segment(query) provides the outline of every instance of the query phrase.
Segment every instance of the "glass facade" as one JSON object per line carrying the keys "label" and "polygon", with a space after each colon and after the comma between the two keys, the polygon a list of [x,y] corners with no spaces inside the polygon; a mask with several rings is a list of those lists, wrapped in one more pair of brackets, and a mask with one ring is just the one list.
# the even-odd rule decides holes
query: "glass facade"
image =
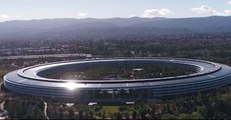
{"label": "glass facade", "polygon": [[[14,71],[4,76],[4,86],[8,89],[14,92],[23,94],[56,98],[73,99],[80,101],[87,102],[102,102],[107,101],[111,102],[118,101],[124,102],[129,101],[150,100],[155,99],[160,97],[180,95],[183,94],[187,94],[195,92],[203,91],[211,89],[218,88],[225,85],[230,84],[231,80],[231,67],[222,64],[212,63],[211,62],[194,60],[180,59],[178,63],[191,64],[189,65],[195,64],[202,68],[200,73],[190,76],[190,75],[178,78],[174,77],[159,79],[140,80],[128,81],[124,80],[120,81],[94,81],[89,81],[84,83],[80,83],[83,81],[78,81],[78,84],[70,83],[72,89],[67,89],[67,87],[62,85],[67,81],[58,80],[54,80],[44,79],[38,76],[36,78],[36,71],[47,68],[42,65],[42,67],[38,66]],[[170,60],[168,59],[164,59],[165,62]],[[159,60],[158,58],[155,62]]]}

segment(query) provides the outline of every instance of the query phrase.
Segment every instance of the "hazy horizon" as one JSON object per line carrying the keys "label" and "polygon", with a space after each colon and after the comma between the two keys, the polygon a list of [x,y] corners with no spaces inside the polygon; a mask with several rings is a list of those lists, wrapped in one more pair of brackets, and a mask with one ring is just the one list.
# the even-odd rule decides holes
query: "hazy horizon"
{"label": "hazy horizon", "polygon": [[220,0],[218,3],[217,0],[189,0],[185,1],[177,0],[172,1],[168,0],[163,0],[159,1],[155,0],[142,1],[124,0],[100,0],[96,1],[84,0],[68,0],[68,2],[65,0],[30,0],[10,0],[6,1],[0,1],[0,21],[19,20],[45,19],[64,18],[75,18],[79,19],[86,18],[95,18],[99,19],[112,18],[128,18],[136,16],[136,17],[149,18],[161,17],[170,18],[187,18],[196,17],[219,16],[231,16],[231,0]]}
{"label": "hazy horizon", "polygon": [[216,17],[231,17],[231,16],[218,16],[215,15],[211,16],[205,16],[189,17],[174,17],[176,18],[172,17],[154,17],[150,18],[144,17],[140,17],[136,16],[132,17],[118,17],[98,18],[91,17],[81,18],[70,18],[72,17],[68,18],[64,18],[66,17],[60,18],[40,18],[24,19],[20,19],[10,20],[0,21],[0,23],[8,22],[13,21],[27,21],[42,20],[48,20],[63,19],[73,19],[77,20],[92,19],[102,20],[111,19],[125,19],[134,18],[149,19],[156,19],[160,18],[167,19],[179,19],[183,18],[181,19],[194,18],[201,18]]}

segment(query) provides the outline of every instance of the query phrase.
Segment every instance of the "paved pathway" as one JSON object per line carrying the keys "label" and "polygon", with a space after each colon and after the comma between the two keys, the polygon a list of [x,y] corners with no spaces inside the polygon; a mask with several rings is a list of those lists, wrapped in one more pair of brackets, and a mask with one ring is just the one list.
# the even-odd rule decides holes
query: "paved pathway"
{"label": "paved pathway", "polygon": [[47,104],[48,103],[44,102],[44,115],[46,119],[50,119],[49,118],[47,115]]}
{"label": "paved pathway", "polygon": [[4,111],[5,100],[1,102],[0,105],[0,110]]}

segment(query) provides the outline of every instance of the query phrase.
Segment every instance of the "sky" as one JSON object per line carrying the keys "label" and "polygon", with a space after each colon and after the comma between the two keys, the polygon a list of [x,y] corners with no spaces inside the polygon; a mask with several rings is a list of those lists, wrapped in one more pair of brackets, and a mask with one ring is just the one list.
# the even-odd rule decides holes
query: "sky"
{"label": "sky", "polygon": [[123,18],[136,17],[134,16],[151,18],[155,17],[178,18],[196,17],[215,16],[227,16],[231,15],[231,0],[0,0],[0,21],[17,20],[45,19],[48,18],[75,18],[79,19],[84,18],[112,18],[119,17]]}

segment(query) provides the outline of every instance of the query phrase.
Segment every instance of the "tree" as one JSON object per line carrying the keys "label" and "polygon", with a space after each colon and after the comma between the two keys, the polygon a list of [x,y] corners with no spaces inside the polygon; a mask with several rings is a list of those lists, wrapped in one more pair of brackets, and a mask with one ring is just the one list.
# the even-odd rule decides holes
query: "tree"
{"label": "tree", "polygon": [[190,114],[186,114],[182,113],[184,114],[180,114],[178,118],[179,119],[184,119],[182,120],[189,119],[193,119],[191,115]]}
{"label": "tree", "polygon": [[69,109],[68,112],[68,118],[70,119],[74,119],[75,118],[73,109]]}
{"label": "tree", "polygon": [[198,119],[196,120],[201,119],[205,119],[202,115],[197,112],[193,112],[191,115],[192,119]]}
{"label": "tree", "polygon": [[198,106],[197,108],[197,112],[204,117],[207,118],[208,112],[208,108],[205,106]]}
{"label": "tree", "polygon": [[162,115],[161,119],[177,119],[177,116],[176,116],[172,114],[165,114],[163,115]]}
{"label": "tree", "polygon": [[179,115],[178,119],[184,119],[182,120],[189,119],[206,119],[198,113],[196,112],[191,113],[193,114],[184,114],[184,113]]}
{"label": "tree", "polygon": [[83,119],[83,113],[80,109],[79,114],[79,119]]}
{"label": "tree", "polygon": [[134,110],[132,114],[132,119],[136,119],[137,115],[137,112]]}
{"label": "tree", "polygon": [[126,119],[128,120],[129,118],[129,113],[127,111],[125,114]]}
{"label": "tree", "polygon": [[231,93],[226,93],[228,94],[224,94],[221,96],[221,100],[226,104],[229,106],[231,106]]}
{"label": "tree", "polygon": [[122,118],[122,114],[119,112],[118,111],[116,119],[120,120]]}

